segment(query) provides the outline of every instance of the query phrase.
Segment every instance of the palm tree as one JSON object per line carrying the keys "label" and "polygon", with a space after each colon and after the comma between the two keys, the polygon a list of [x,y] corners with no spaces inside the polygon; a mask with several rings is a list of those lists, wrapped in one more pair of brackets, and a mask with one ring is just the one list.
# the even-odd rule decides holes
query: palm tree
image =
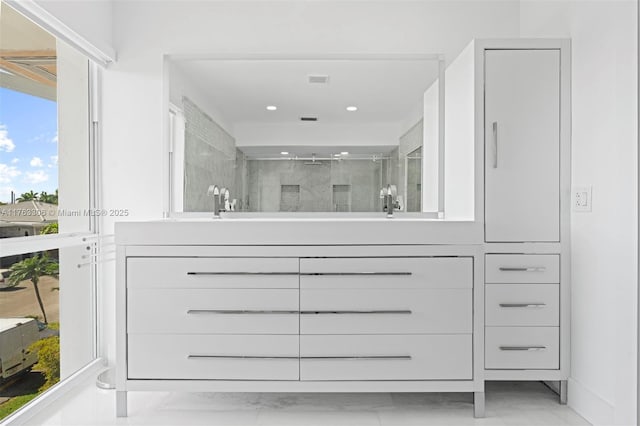
{"label": "palm tree", "polygon": [[18,285],[21,281],[29,280],[32,282],[36,297],[42,313],[45,324],[48,324],[46,313],[40,294],[38,284],[41,276],[52,276],[57,277],[59,273],[59,264],[54,260],[50,259],[46,252],[26,259],[12,265],[10,269],[10,274],[7,280],[11,287]]}
{"label": "palm tree", "polygon": [[22,195],[15,200],[19,202],[26,201],[30,201],[37,200],[38,196],[38,193],[33,191],[34,190],[30,190],[29,192],[21,194]]}
{"label": "palm tree", "polygon": [[56,189],[54,194],[49,194],[45,191],[41,192],[38,198],[39,201],[46,203],[53,204],[57,204],[58,202],[58,190]]}

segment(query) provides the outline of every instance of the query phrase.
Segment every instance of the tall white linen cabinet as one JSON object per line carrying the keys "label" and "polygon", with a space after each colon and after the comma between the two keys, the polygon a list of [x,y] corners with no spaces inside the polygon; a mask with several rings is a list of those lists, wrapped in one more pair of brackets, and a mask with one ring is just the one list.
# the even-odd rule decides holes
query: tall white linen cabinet
{"label": "tall white linen cabinet", "polygon": [[[486,380],[538,380],[557,384],[561,402],[565,402],[569,372],[570,266],[570,41],[551,39],[476,40],[446,69],[446,124],[453,131],[444,136],[446,176],[469,176],[445,188],[456,190],[446,194],[444,218],[427,220],[415,217],[378,218],[339,217],[275,219],[171,219],[145,222],[116,223],[117,264],[116,323],[117,352],[116,399],[118,416],[127,416],[127,392],[141,390],[301,392],[474,392],[475,416],[484,416],[484,386]],[[462,220],[446,209],[446,201],[462,194],[461,206],[471,206],[471,214]]]}

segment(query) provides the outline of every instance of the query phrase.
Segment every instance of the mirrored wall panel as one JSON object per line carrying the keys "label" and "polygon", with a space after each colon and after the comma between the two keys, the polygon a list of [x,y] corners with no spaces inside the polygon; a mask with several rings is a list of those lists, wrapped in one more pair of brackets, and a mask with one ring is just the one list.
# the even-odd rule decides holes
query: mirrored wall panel
{"label": "mirrored wall panel", "polygon": [[176,212],[211,212],[215,210],[242,212],[380,212],[387,208],[383,193],[393,190],[395,210],[401,212],[434,211],[433,206],[424,206],[425,191],[432,200],[438,183],[424,184],[424,154],[435,151],[422,149],[424,145],[437,146],[437,120],[425,119],[424,111],[438,109],[425,103],[437,100],[438,61],[432,58],[361,59],[288,60],[200,60],[170,59],[168,69],[170,85],[170,140],[172,148],[172,210]]}

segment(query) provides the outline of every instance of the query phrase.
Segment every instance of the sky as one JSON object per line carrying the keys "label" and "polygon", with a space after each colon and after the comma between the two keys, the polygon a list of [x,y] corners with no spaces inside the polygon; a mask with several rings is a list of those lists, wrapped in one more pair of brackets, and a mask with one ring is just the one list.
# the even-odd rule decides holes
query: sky
{"label": "sky", "polygon": [[54,193],[58,186],[58,159],[57,104],[52,101],[3,88],[0,88],[0,201],[9,202],[12,189],[18,198],[23,193],[28,191]]}

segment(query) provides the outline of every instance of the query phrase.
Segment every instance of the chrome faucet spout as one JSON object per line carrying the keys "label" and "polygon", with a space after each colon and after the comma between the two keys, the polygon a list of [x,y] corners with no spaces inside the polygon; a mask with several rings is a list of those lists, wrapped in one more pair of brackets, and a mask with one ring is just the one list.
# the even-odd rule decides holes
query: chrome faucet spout
{"label": "chrome faucet spout", "polygon": [[383,200],[383,211],[387,213],[387,218],[392,218],[394,210],[399,207],[399,203],[396,199],[397,193],[397,189],[395,185],[390,184],[380,190],[380,196]]}
{"label": "chrome faucet spout", "polygon": [[207,196],[213,198],[213,208],[214,218],[219,218],[221,199],[220,195],[221,193],[220,188],[216,185],[210,185],[207,192]]}

